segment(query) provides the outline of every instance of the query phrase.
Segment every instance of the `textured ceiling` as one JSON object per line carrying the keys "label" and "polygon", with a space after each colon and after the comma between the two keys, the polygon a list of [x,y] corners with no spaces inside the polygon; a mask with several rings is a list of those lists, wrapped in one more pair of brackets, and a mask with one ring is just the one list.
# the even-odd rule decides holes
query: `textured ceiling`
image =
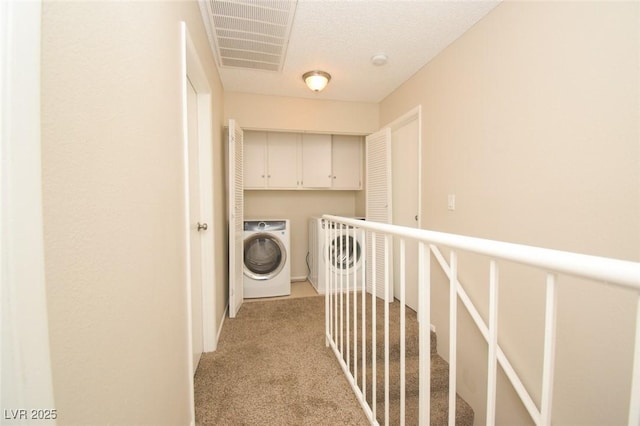
{"label": "textured ceiling", "polygon": [[[463,0],[459,1],[407,0],[298,0],[285,59],[282,70],[277,72],[252,69],[222,67],[218,64],[222,83],[226,91],[309,98],[367,102],[379,102],[416,72],[453,41],[459,37],[496,6],[500,1]],[[304,72],[316,69],[323,70],[332,74],[332,80],[322,93],[313,93],[305,85],[301,77]],[[388,64],[381,66],[371,64],[371,56],[382,52],[388,56]],[[213,21],[206,17],[205,22],[213,35]],[[202,3],[204,16],[207,3]],[[256,3],[261,0],[243,0]]]}

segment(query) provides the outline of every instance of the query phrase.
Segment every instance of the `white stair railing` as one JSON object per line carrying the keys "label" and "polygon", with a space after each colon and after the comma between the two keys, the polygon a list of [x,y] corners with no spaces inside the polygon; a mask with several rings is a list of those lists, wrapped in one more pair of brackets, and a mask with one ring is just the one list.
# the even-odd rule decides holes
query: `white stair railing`
{"label": "white stair railing", "polygon": [[[362,248],[360,268],[354,268],[347,274],[328,259],[326,263],[326,344],[331,347],[371,424],[379,424],[378,417],[387,425],[390,421],[389,366],[389,304],[385,302],[383,319],[384,371],[377,372],[377,334],[376,281],[380,275],[384,277],[384,294],[388,294],[391,283],[391,252],[394,240],[399,240],[400,290],[400,339],[399,357],[400,365],[400,424],[404,425],[406,413],[406,351],[405,344],[406,310],[406,240],[418,241],[419,400],[418,417],[420,426],[430,423],[430,319],[431,273],[430,258],[432,253],[450,281],[449,412],[448,425],[455,426],[456,388],[456,359],[457,301],[461,301],[488,344],[488,363],[486,425],[495,425],[497,365],[501,366],[536,425],[551,425],[552,416],[556,331],[557,291],[557,275],[570,275],[634,290],[637,298],[636,328],[628,419],[628,426],[640,426],[640,263],[585,255],[411,228],[328,215],[324,215],[325,227],[325,250],[332,250],[331,242],[338,238],[346,237],[346,244],[333,247],[338,257],[344,259],[350,249],[350,241],[366,241],[370,236],[372,248],[381,237],[384,242],[384,255],[382,260],[370,255],[372,272],[382,267],[383,275],[373,273],[367,284],[366,245]],[[538,407],[498,344],[498,302],[499,274],[498,259],[535,267],[546,272],[546,295],[542,382],[542,393]],[[458,280],[458,250],[489,256],[489,310],[487,326]],[[377,392],[384,392],[383,416],[378,416]],[[450,248],[450,263],[446,261],[437,246]],[[384,390],[377,389],[378,375],[383,374]],[[370,354],[367,354],[367,332],[371,333]],[[367,379],[367,366],[370,361],[371,377]],[[371,312],[367,313],[367,299],[371,300]],[[368,291],[362,291],[365,283]]]}

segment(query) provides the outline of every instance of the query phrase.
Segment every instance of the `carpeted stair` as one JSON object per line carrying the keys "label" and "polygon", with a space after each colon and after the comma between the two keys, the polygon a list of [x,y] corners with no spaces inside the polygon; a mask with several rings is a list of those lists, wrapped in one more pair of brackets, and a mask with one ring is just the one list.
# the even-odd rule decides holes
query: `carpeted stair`
{"label": "carpeted stair", "polygon": [[[405,425],[418,425],[418,406],[419,388],[418,384],[419,362],[418,325],[416,312],[406,307],[405,364]],[[400,306],[398,301],[394,301],[389,307],[389,425],[400,425]],[[449,364],[437,354],[437,342],[435,334],[431,332],[431,425],[444,425],[448,424]],[[385,424],[384,365],[384,303],[378,298],[376,306],[377,313],[376,336],[376,418],[380,424]],[[371,297],[366,300],[367,331],[366,340],[366,400],[372,408],[372,366]],[[473,425],[474,414],[472,408],[457,394],[456,411],[456,425],[469,426]],[[352,373],[357,370],[356,382],[362,389],[362,359],[361,346],[362,336],[358,335],[358,353],[354,365],[353,346],[349,350],[348,362]],[[361,320],[361,299],[357,299],[357,313],[359,323]],[[350,320],[349,333],[353,339],[353,316]],[[346,339],[346,314],[343,318],[342,328]],[[353,315],[353,300],[350,299],[351,315]],[[344,358],[347,363],[346,347],[343,347]]]}

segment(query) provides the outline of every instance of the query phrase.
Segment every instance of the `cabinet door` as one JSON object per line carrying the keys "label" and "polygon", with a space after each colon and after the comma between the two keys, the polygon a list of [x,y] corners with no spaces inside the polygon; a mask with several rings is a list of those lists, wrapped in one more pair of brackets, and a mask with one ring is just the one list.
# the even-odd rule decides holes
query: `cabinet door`
{"label": "cabinet door", "polygon": [[333,180],[332,189],[339,189],[358,190],[362,188],[362,137],[356,136],[334,135],[332,146],[332,170]]}
{"label": "cabinet door", "polygon": [[245,189],[261,189],[266,187],[266,150],[267,136],[266,132],[244,131],[244,185]]}
{"label": "cabinet door", "polygon": [[268,133],[267,141],[267,183],[269,188],[276,189],[294,189],[298,187],[298,164],[297,160],[298,156],[298,148],[299,134],[293,133]]}
{"label": "cabinet door", "polygon": [[301,164],[302,182],[302,186],[306,188],[330,188],[332,184],[331,151],[331,135],[317,134],[302,134],[302,160]]}

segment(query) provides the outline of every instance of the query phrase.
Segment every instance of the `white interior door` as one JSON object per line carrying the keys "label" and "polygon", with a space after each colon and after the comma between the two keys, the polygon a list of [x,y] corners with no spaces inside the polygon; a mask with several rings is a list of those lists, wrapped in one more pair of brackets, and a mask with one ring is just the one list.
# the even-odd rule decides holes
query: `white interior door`
{"label": "white interior door", "polygon": [[[366,137],[366,220],[384,223],[392,223],[392,203],[391,146],[391,129],[387,127]],[[384,288],[385,281],[384,254],[384,238],[381,234],[376,237],[375,248],[369,235],[367,239],[367,292],[373,292],[373,280],[372,261],[374,255],[376,260],[375,277],[376,281],[375,290],[376,296],[389,302],[393,301],[393,286],[391,282],[385,295]],[[392,262],[389,272],[391,278]]]}
{"label": "white interior door", "polygon": [[244,231],[243,164],[243,133],[234,120],[230,119],[228,127],[228,195],[229,217],[229,317],[235,317],[243,301],[243,257]]}
{"label": "white interior door", "polygon": [[206,231],[205,225],[201,224],[202,210],[200,180],[199,155],[200,157],[198,126],[198,102],[196,92],[191,82],[187,78],[187,108],[188,142],[189,180],[189,218],[190,276],[192,343],[192,353],[193,359],[192,374],[195,374],[203,349],[203,309],[202,286],[202,243],[201,233]]}
{"label": "white interior door", "polygon": [[[403,123],[398,127],[392,127],[391,143],[392,161],[392,185],[393,224],[408,227],[418,227],[419,210],[419,121],[417,116],[407,122]],[[407,240],[405,244],[405,271],[406,285],[405,289],[406,305],[417,312],[418,306],[418,245],[416,241]],[[400,299],[400,241],[394,241],[394,293],[396,298]]]}
{"label": "white interior door", "polygon": [[188,286],[187,304],[189,336],[186,354],[191,365],[190,386],[190,405],[191,423],[195,423],[195,412],[193,379],[202,351],[215,351],[217,343],[215,302],[216,298],[214,236],[213,189],[214,185],[213,164],[214,157],[212,128],[213,106],[208,77],[203,68],[185,22],[180,22],[181,43],[183,47],[181,67],[184,73],[182,83],[182,104],[184,187],[186,247],[185,260],[188,266],[185,278]]}

